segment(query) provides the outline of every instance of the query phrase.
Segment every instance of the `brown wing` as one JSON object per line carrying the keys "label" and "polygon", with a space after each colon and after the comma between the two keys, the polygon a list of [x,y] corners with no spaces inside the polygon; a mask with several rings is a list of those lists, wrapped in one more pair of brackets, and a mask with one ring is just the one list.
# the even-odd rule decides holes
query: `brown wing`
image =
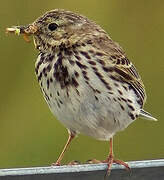
{"label": "brown wing", "polygon": [[104,36],[104,33],[103,36],[98,38],[99,39],[95,38],[95,45],[97,49],[104,50],[104,54],[105,58],[106,66],[111,68],[113,69],[109,71],[113,77],[119,81],[125,82],[129,84],[129,87],[133,89],[136,95],[138,96],[139,100],[138,102],[142,107],[146,100],[146,96],[144,86],[140,76],[137,71],[133,64],[129,61],[125,54],[125,53],[119,45],[119,44],[115,42],[107,35]]}
{"label": "brown wing", "polygon": [[[130,88],[132,88],[137,96],[138,96],[139,100],[138,102],[142,107],[145,102],[146,98],[146,96],[144,86],[140,76],[137,71],[133,64],[132,64],[123,54],[121,58],[117,58],[113,60],[114,66],[113,65],[114,70],[114,74],[113,75],[121,81],[128,83]],[[111,57],[113,58],[112,55]]]}

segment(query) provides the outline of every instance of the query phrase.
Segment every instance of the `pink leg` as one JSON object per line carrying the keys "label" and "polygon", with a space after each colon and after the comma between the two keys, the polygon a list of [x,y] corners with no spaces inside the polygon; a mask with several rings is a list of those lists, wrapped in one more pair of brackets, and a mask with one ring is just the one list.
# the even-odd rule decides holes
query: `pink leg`
{"label": "pink leg", "polygon": [[107,160],[103,161],[107,163],[108,163],[107,174],[105,175],[109,175],[110,173],[111,167],[113,163],[115,163],[125,166],[126,169],[130,170],[129,166],[127,166],[129,165],[124,162],[120,160],[116,160],[114,159],[113,150],[113,140],[111,137],[109,143],[110,148],[109,153]]}
{"label": "pink leg", "polygon": [[64,154],[68,148],[68,147],[72,140],[75,136],[76,135],[70,132],[68,139],[65,145],[63,150],[60,155],[57,161],[56,162],[56,163],[51,164],[55,166],[60,166],[61,164],[61,160],[63,159],[64,155]]}

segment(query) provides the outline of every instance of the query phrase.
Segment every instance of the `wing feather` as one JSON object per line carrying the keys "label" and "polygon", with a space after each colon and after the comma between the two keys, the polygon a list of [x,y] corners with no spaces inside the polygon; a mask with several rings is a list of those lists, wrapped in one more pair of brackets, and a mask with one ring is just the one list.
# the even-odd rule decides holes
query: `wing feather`
{"label": "wing feather", "polygon": [[133,89],[139,100],[138,101],[138,102],[141,106],[141,108],[144,104],[146,100],[146,95],[143,83],[140,76],[135,67],[126,56],[125,52],[123,50],[119,45],[119,44],[115,42],[107,35],[105,37],[103,34],[103,37],[96,38],[94,39],[95,43],[95,47],[96,46],[98,50],[104,51],[104,58],[106,66],[105,68],[110,68],[109,72],[112,76],[114,80],[114,78],[118,80],[126,83],[130,85],[128,86]]}

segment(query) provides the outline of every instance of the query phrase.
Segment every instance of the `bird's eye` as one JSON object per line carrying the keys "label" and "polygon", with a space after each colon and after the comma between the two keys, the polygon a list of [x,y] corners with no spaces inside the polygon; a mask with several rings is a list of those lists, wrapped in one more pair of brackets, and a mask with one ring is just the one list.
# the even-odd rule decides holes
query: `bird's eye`
{"label": "bird's eye", "polygon": [[52,23],[48,25],[48,29],[52,31],[56,30],[58,26],[56,23]]}

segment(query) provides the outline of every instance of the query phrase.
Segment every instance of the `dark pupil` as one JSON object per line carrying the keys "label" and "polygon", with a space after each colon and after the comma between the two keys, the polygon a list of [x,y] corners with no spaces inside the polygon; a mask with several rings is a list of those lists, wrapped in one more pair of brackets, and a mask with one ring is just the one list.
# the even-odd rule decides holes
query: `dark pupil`
{"label": "dark pupil", "polygon": [[53,31],[57,29],[58,25],[56,23],[52,23],[48,25],[49,30]]}

